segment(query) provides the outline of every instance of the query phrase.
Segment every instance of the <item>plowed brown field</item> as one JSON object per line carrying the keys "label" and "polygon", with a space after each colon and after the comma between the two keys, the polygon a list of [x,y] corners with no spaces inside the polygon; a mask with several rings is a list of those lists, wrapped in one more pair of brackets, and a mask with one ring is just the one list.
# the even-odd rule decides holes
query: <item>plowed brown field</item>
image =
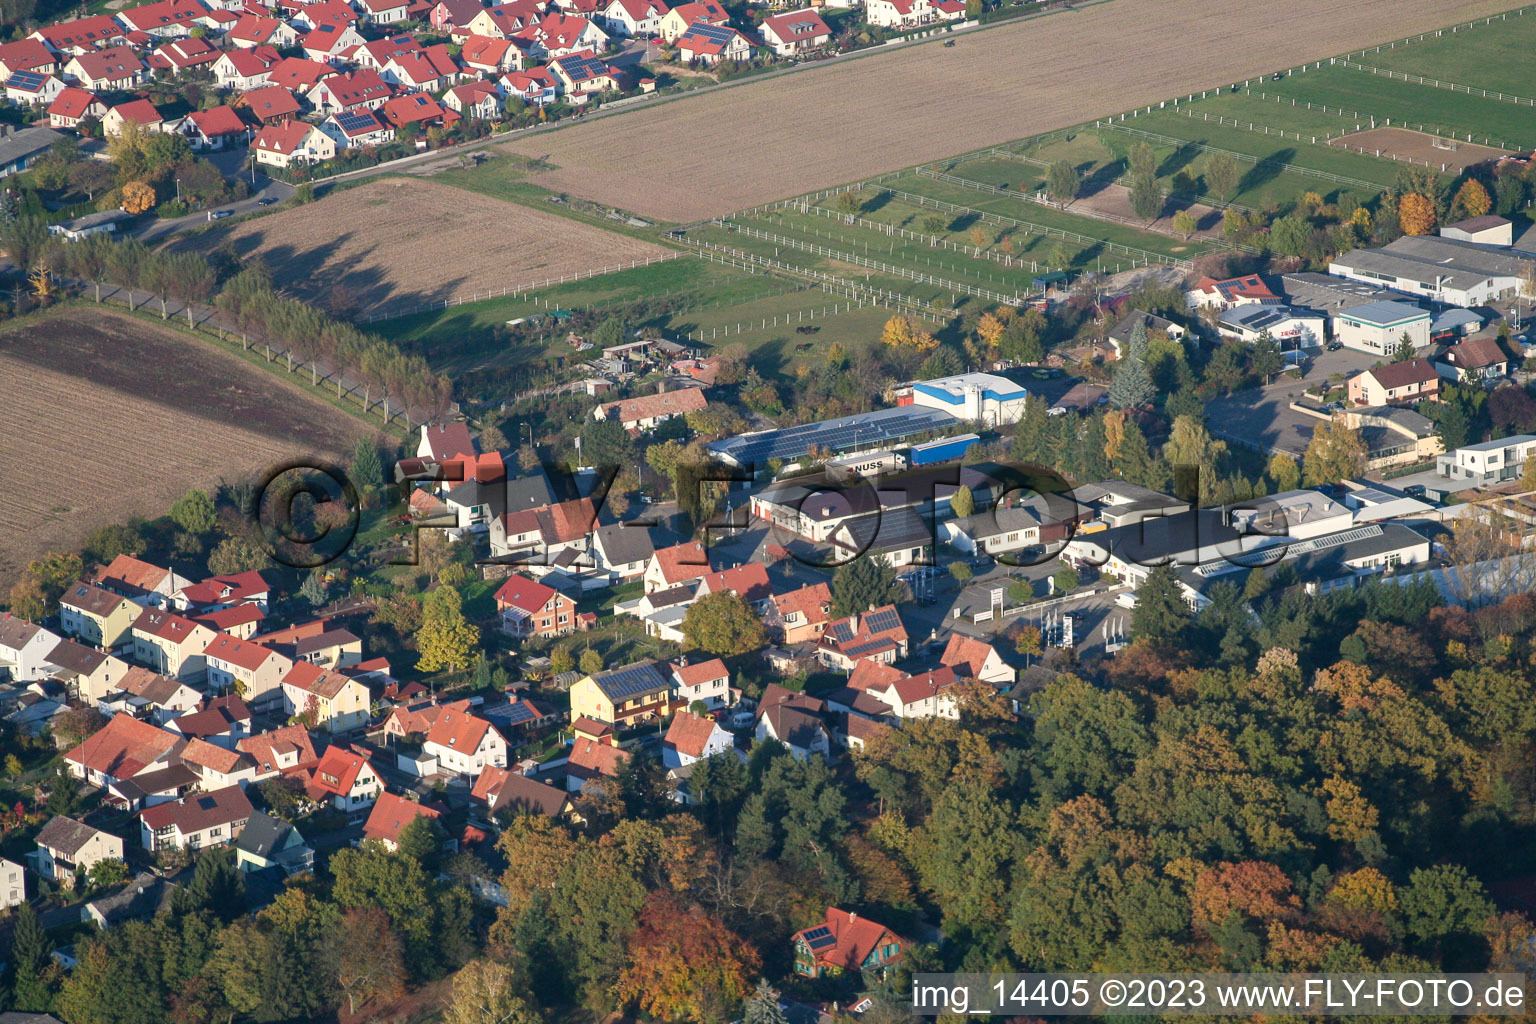
{"label": "plowed brown field", "polygon": [[385,305],[394,308],[473,295],[509,286],[523,286],[664,253],[663,247],[492,197],[427,181],[388,179],[357,186],[311,204],[230,226],[200,232],[175,245],[211,251],[228,240],[241,255],[262,254],[278,284],[297,296],[329,306],[338,313],[366,312]]}
{"label": "plowed brown field", "polygon": [[50,549],[76,549],[91,529],[137,516],[159,516],[189,488],[215,486],[221,478],[236,480],[287,459],[319,456],[334,460],[371,429],[348,415],[293,390],[272,375],[178,333],[123,314],[77,305],[0,330],[0,474],[0,585],[8,586],[25,562]]}
{"label": "plowed brown field", "polygon": [[557,169],[530,177],[532,182],[652,217],[686,223],[820,188],[1084,122],[1102,116],[1511,8],[1512,0],[1290,0],[1116,0],[1096,6],[956,36],[953,48],[929,42],[591,121],[508,144],[511,151],[548,160]]}

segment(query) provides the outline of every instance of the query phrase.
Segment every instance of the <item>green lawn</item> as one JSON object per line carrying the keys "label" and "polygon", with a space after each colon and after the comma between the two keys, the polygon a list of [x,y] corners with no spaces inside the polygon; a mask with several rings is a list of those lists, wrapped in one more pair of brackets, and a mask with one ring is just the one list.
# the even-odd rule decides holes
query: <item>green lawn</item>
{"label": "green lawn", "polygon": [[[1361,114],[1390,119],[1394,125],[1422,130],[1474,135],[1474,141],[1481,143],[1486,135],[1496,146],[1506,142],[1513,148],[1530,147],[1536,140],[1536,117],[1531,108],[1444,89],[1413,83],[1339,66],[1328,66],[1264,85],[1263,91],[1304,102],[1324,103],[1357,109]],[[1536,83],[1524,89],[1536,93]]]}
{"label": "green lawn", "polygon": [[1357,63],[1502,92],[1511,92],[1529,99],[1536,98],[1536,84],[1530,73],[1531,52],[1536,46],[1536,12],[1512,13],[1506,18],[1437,37],[1430,33],[1424,40],[1350,58]]}

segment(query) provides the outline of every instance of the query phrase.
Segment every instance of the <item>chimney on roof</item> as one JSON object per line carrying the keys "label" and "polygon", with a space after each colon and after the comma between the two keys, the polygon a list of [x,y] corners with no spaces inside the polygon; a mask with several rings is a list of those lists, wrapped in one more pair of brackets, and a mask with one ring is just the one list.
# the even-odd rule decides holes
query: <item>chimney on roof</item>
{"label": "chimney on roof", "polygon": [[667,383],[665,378],[663,378],[657,382],[657,394],[665,393],[667,388]]}

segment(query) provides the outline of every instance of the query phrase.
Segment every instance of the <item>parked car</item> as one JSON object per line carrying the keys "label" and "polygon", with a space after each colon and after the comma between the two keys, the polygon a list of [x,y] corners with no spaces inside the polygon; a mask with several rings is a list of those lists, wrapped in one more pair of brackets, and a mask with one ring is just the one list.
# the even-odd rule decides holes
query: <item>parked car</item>
{"label": "parked car", "polygon": [[1424,485],[1415,484],[1406,486],[1403,490],[1405,495],[1412,497],[1421,498],[1426,495],[1426,488]]}
{"label": "parked car", "polygon": [[226,210],[211,210],[207,212],[207,221],[213,221],[225,218],[231,216],[232,211]]}
{"label": "parked car", "polygon": [[1327,342],[1326,351],[1332,352],[1341,350],[1344,347],[1341,342],[1335,341]]}
{"label": "parked car", "polygon": [[271,197],[265,197],[257,201],[257,206],[264,207],[272,205],[279,201],[275,198]]}

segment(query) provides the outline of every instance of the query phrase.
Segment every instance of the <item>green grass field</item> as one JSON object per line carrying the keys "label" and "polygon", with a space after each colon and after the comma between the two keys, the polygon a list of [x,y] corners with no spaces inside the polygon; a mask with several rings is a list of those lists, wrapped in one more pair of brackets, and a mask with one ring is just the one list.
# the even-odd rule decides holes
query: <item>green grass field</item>
{"label": "green grass field", "polygon": [[1536,83],[1530,72],[1531,52],[1536,46],[1536,11],[1516,16],[1513,12],[1507,18],[1435,37],[1432,33],[1424,40],[1350,58],[1357,63],[1499,92],[1512,93],[1528,99],[1536,99]]}
{"label": "green grass field", "polygon": [[1508,143],[1510,148],[1530,147],[1536,140],[1536,115],[1531,108],[1378,75],[1340,66],[1325,67],[1264,84],[1263,91],[1270,95],[1358,110],[1363,115],[1374,116],[1379,121],[1390,117],[1393,125],[1419,130],[1475,136],[1472,141],[1481,143],[1486,136],[1496,146]]}

